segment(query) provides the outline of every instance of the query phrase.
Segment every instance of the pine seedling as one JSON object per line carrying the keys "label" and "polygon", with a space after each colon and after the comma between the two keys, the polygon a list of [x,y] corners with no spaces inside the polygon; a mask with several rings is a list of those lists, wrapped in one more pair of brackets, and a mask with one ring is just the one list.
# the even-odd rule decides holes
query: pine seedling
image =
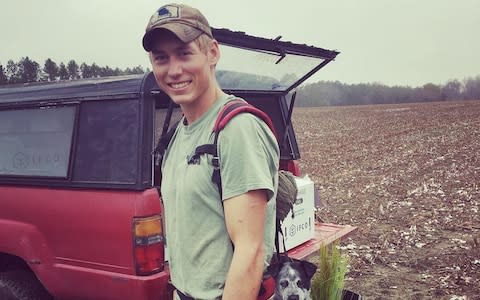
{"label": "pine seedling", "polygon": [[328,247],[324,245],[320,246],[319,254],[318,269],[312,280],[311,287],[311,294],[312,300],[341,300],[343,292],[345,275],[347,271],[348,261],[348,257],[341,254],[341,253],[338,247],[338,242],[333,245]]}

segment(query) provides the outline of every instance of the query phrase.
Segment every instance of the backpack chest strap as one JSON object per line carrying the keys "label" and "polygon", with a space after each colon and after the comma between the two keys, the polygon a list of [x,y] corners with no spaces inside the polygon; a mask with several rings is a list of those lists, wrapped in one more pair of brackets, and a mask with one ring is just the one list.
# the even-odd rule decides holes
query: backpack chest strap
{"label": "backpack chest strap", "polygon": [[[221,181],[220,170],[220,163],[218,155],[217,146],[215,142],[214,144],[207,144],[201,145],[196,147],[193,155],[188,159],[188,164],[195,164],[199,163],[200,157],[204,154],[212,155],[210,156],[212,157],[211,161],[213,168],[212,176],[211,179],[216,185],[220,194],[220,198],[222,195]],[[216,142],[216,138],[215,141]]]}

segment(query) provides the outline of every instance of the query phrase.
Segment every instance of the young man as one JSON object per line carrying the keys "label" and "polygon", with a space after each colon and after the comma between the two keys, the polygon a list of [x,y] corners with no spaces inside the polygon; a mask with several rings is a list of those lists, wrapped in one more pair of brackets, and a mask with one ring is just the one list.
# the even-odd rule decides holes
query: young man
{"label": "young man", "polygon": [[275,219],[275,198],[277,192],[279,151],[276,139],[266,124],[254,115],[247,113],[238,115],[230,121],[220,134],[218,144],[222,189],[221,195],[211,178],[213,168],[210,155],[203,155],[193,163],[188,161],[196,147],[213,141],[212,129],[218,113],[223,106],[235,97],[224,93],[219,86],[215,77],[215,67],[220,58],[219,47],[204,16],[196,9],[185,5],[169,4],[158,9],[150,19],[143,40],[143,46],[149,53],[154,75],[159,86],[181,109],[184,115],[165,153],[162,168],[162,182],[161,193],[165,208],[165,222],[171,280],[177,291],[177,299],[255,299],[258,294],[263,273],[274,251]]}

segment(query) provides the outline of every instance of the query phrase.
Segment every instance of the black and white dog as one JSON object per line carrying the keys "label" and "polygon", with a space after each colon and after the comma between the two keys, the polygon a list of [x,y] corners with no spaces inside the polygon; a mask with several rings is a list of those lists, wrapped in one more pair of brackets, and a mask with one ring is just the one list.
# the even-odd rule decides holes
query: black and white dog
{"label": "black and white dog", "polygon": [[310,300],[310,290],[311,280],[316,271],[317,267],[315,264],[305,261],[289,258],[285,256],[282,256],[279,261],[273,264],[269,267],[270,273],[274,279],[276,284],[273,300]]}

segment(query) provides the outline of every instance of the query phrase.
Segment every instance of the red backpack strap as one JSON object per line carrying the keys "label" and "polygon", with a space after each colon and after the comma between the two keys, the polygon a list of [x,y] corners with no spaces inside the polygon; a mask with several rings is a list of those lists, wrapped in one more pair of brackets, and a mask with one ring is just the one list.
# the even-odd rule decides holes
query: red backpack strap
{"label": "red backpack strap", "polygon": [[258,117],[264,121],[270,129],[275,136],[276,136],[275,128],[274,128],[272,120],[270,118],[266,113],[252,105],[241,99],[236,99],[226,103],[220,111],[218,115],[212,131],[217,133],[224,129],[224,128],[233,117],[241,113],[247,112],[252,114]]}
{"label": "red backpack strap", "polygon": [[217,186],[221,198],[222,196],[221,180],[220,171],[220,164],[217,147],[218,139],[220,131],[224,129],[227,124],[232,118],[241,113],[250,113],[262,119],[276,136],[273,124],[268,115],[259,109],[241,99],[236,99],[228,102],[224,105],[218,114],[212,131],[214,134],[214,140],[212,144],[206,144],[197,146],[193,154],[188,159],[188,164],[197,164],[202,154],[208,154],[212,156],[211,162],[213,167],[212,180]]}

